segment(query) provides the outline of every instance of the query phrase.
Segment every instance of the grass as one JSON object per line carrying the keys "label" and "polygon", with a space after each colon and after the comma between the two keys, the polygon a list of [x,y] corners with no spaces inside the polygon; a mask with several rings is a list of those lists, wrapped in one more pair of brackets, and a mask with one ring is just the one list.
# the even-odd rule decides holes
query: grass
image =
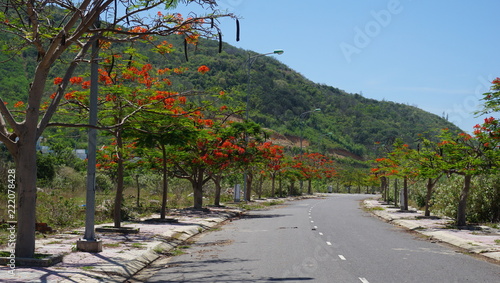
{"label": "grass", "polygon": [[[34,258],[37,259],[43,259],[47,257],[51,256],[51,254],[45,254],[35,253]],[[7,251],[0,251],[0,257],[10,257],[11,253]]]}
{"label": "grass", "polygon": [[182,250],[185,250],[189,248],[190,248],[190,246],[182,245],[183,246],[179,246],[171,251],[169,254],[171,256],[177,256],[185,254],[186,253]]}
{"label": "grass", "polygon": [[143,243],[133,243],[131,246],[135,248],[145,248],[143,247],[147,245]]}
{"label": "grass", "polygon": [[103,247],[119,247],[120,245],[120,243],[105,243],[104,242]]}
{"label": "grass", "polygon": [[494,240],[495,244],[500,245],[500,239],[496,239]]}
{"label": "grass", "polygon": [[366,207],[365,209],[368,211],[381,211],[385,210],[384,208],[379,206],[374,206],[376,207]]}

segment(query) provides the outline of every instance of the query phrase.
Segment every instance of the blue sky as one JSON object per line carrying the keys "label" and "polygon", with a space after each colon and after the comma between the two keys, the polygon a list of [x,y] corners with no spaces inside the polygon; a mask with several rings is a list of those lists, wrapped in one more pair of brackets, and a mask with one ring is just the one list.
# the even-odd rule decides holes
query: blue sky
{"label": "blue sky", "polygon": [[225,42],[241,48],[261,53],[271,52],[275,49],[282,49],[286,52],[276,58],[312,81],[336,87],[350,93],[359,93],[368,98],[408,104],[441,116],[445,113],[450,121],[469,133],[475,124],[482,122],[484,117],[474,118],[473,112],[479,107],[482,94],[488,90],[492,79],[500,75],[500,23],[498,16],[500,1],[496,0],[467,1],[461,0],[442,0],[438,1],[424,0],[365,0],[349,1],[331,0],[305,1],[279,0],[221,0],[218,6],[240,17],[241,29],[241,41],[235,42],[235,22],[227,19],[221,21]]}

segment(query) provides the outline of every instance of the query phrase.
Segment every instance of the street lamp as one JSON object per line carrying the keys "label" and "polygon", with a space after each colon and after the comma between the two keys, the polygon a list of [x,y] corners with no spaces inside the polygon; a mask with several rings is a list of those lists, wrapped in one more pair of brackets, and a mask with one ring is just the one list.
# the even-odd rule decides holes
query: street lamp
{"label": "street lamp", "polygon": [[280,55],[284,53],[284,50],[280,49],[277,49],[272,52],[254,55],[255,56],[250,56],[250,53],[247,62],[247,70],[248,74],[247,79],[247,84],[246,105],[246,120],[250,119],[249,118],[249,95],[251,83],[251,75],[250,73],[253,62],[259,57],[277,54],[275,55]]}
{"label": "street lamp", "polygon": [[[247,82],[246,105],[246,117],[245,121],[249,121],[249,97],[251,82],[251,73],[250,73],[253,62],[259,57],[276,54],[280,55],[284,53],[284,50],[280,49],[277,49],[272,52],[254,55],[255,56],[250,56],[250,53],[246,62],[247,64]],[[250,200],[250,195],[248,191],[247,190],[247,185],[248,175],[246,170],[245,169],[244,178],[244,182],[243,186],[244,196],[245,200]],[[245,133],[245,142],[248,143],[248,135],[249,134]]]}

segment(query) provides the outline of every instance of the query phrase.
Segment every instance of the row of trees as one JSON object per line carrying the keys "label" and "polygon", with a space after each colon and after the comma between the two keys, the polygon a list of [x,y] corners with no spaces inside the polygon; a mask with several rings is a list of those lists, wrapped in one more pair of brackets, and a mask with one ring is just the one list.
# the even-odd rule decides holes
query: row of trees
{"label": "row of trees", "polygon": [[[153,36],[183,35],[187,61],[189,45],[196,45],[200,36],[222,38],[217,23],[218,18],[235,16],[221,13],[216,8],[216,2],[211,0],[169,1],[156,0],[148,1],[122,0],[124,1],[34,1],[8,1],[0,3],[0,25],[3,52],[14,58],[24,57],[33,67],[27,98],[10,104],[0,98],[0,139],[12,156],[16,165],[18,222],[16,244],[16,256],[29,258],[34,256],[37,171],[36,142],[48,127],[83,127],[100,129],[105,134],[101,136],[98,168],[109,172],[115,178],[117,187],[114,205],[114,227],[120,227],[124,180],[127,168],[139,166],[161,170],[163,174],[163,202],[161,214],[165,217],[168,176],[187,179],[192,184],[195,209],[203,206],[203,185],[212,180],[220,196],[222,177],[244,171],[248,174],[245,196],[250,199],[253,177],[265,171],[273,181],[284,176],[294,181],[330,177],[335,173],[331,160],[319,154],[305,154],[294,159],[286,157],[282,147],[266,141],[264,132],[257,124],[237,118],[241,111],[222,102],[230,95],[219,89],[178,92],[172,85],[175,77],[189,72],[202,76],[211,70],[203,64],[195,70],[167,65],[154,66],[134,48],[138,44],[149,44],[158,55],[166,55],[174,50],[173,45],[166,41],[157,41]],[[95,63],[97,59],[100,66],[98,72],[99,96],[98,104],[99,114],[97,126],[87,123],[90,107],[89,89],[96,86],[89,81],[84,63]],[[177,13],[156,12],[146,17],[146,11],[171,10],[182,2],[199,4],[211,11],[205,15],[185,17]],[[104,20],[98,21],[102,14],[106,16]],[[30,58],[28,54],[36,54],[36,58]]]}
{"label": "row of trees", "polygon": [[[447,129],[442,130],[438,141],[431,141],[425,137],[420,138],[415,149],[397,140],[386,155],[375,160],[376,165],[372,170],[373,175],[380,179],[383,192],[387,195],[387,178],[391,177],[404,179],[405,200],[404,204],[408,203],[406,180],[425,179],[427,184],[427,194],[425,198],[425,215],[430,216],[430,203],[434,188],[443,176],[456,174],[462,177],[463,182],[457,207],[456,224],[460,226],[466,226],[466,209],[472,182],[475,177],[483,175],[498,175],[500,164],[500,120],[491,117],[485,119],[483,124],[476,125],[472,134],[454,132]],[[498,111],[500,104],[500,78],[493,80],[492,90],[484,95],[484,109],[478,114],[484,114]]]}
{"label": "row of trees", "polygon": [[[1,49],[12,58],[33,66],[28,75],[31,79],[25,100],[14,105],[6,105],[6,101],[0,98],[0,139],[11,154],[16,164],[17,216],[16,256],[30,258],[34,257],[35,241],[36,174],[36,142],[48,126],[53,122],[63,101],[78,98],[79,93],[67,92],[72,84],[79,81],[71,81],[78,66],[96,60],[97,56],[90,51],[96,41],[103,50],[113,43],[123,44],[130,43],[125,49],[130,50],[134,43],[141,41],[150,42],[154,35],[165,36],[175,34],[184,35],[186,44],[201,36],[213,36],[221,33],[216,23],[218,18],[235,16],[222,13],[216,9],[216,0],[172,1],[155,0],[149,1],[123,0],[119,1],[109,0],[95,1],[91,0],[75,1],[3,1],[0,5],[0,31],[2,36]],[[180,14],[169,11],[181,3],[197,4],[208,9],[208,14],[183,18]],[[106,86],[120,92],[119,79],[109,75],[119,58],[112,57],[109,68],[102,73]],[[117,135],[117,149],[121,146],[120,142],[124,121],[115,120],[116,125],[107,129]],[[47,91],[54,76],[62,77],[55,82],[55,92],[48,98]],[[157,46],[158,51],[168,50],[168,46]],[[128,120],[127,117],[118,115],[113,118]],[[128,75],[133,77],[140,75],[129,71]],[[152,15],[146,13],[161,10],[168,12],[157,12]],[[107,97],[105,101],[113,101],[113,96]],[[131,60],[132,53],[128,53],[128,58],[122,60]],[[153,82],[146,79],[143,83],[147,85]],[[65,64],[55,64],[61,60]],[[121,79],[127,79],[124,73]],[[98,20],[104,16],[103,22]]]}

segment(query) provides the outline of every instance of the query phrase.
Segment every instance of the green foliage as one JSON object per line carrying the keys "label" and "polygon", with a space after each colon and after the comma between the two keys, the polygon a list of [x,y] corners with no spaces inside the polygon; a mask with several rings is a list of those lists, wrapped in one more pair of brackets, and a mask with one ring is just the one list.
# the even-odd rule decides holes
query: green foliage
{"label": "green foliage", "polygon": [[38,192],[37,211],[37,222],[48,223],[49,226],[56,227],[78,227],[84,223],[84,208],[80,207],[74,199],[62,196],[57,190],[52,190],[49,192]]}
{"label": "green foliage", "polygon": [[[151,51],[151,45],[143,44],[134,45],[134,54],[149,58],[148,62],[160,68],[182,67],[189,69],[184,74],[169,77],[172,84],[171,89],[177,91],[223,89],[232,100],[227,102],[231,106],[243,107],[249,89],[249,102],[250,117],[259,124],[285,134],[301,136],[310,141],[313,148],[324,152],[339,149],[361,156],[373,153],[372,147],[375,142],[391,144],[397,137],[414,147],[420,133],[432,140],[438,129],[447,128],[458,130],[454,125],[439,117],[412,106],[386,101],[379,101],[366,98],[358,94],[350,94],[334,87],[313,83],[298,73],[271,57],[259,57],[252,65],[250,72],[250,85],[248,85],[248,57],[256,54],[224,44],[222,53],[217,53],[219,42],[208,40],[201,40],[197,47],[188,45],[189,61],[185,61],[183,49],[183,36],[170,36],[165,38],[159,38],[158,43],[166,39],[173,47],[171,53],[159,54]],[[13,102],[26,95],[24,91],[10,87],[5,91],[6,101]],[[302,121],[298,118],[302,113],[320,107],[322,111],[308,116]],[[209,72],[201,77],[196,70],[201,64],[210,67]],[[0,70],[6,70],[5,79],[11,81],[21,76],[12,76],[8,68],[0,65]],[[118,53],[131,53],[118,45],[112,52]],[[15,83],[18,87],[24,83]],[[85,72],[79,69],[80,74]]]}
{"label": "green foliage", "polygon": [[45,183],[49,182],[53,180],[56,174],[55,165],[56,161],[53,155],[49,154],[44,154],[38,153],[37,156],[37,178],[40,182]]}
{"label": "green foliage", "polygon": [[[467,221],[471,223],[483,223],[487,222],[494,223],[500,221],[500,194],[499,177],[494,175],[487,175],[474,178],[471,188],[467,205]],[[459,200],[460,194],[463,184],[463,177],[457,176],[453,176],[444,180],[436,185],[436,191],[432,201],[433,205],[433,211],[439,215],[449,216],[447,217],[455,218],[457,214],[457,204]]]}
{"label": "green foliage", "polygon": [[65,166],[61,166],[58,170],[55,178],[52,183],[53,188],[76,191],[81,190],[86,188],[84,173],[78,171],[71,167]]}

